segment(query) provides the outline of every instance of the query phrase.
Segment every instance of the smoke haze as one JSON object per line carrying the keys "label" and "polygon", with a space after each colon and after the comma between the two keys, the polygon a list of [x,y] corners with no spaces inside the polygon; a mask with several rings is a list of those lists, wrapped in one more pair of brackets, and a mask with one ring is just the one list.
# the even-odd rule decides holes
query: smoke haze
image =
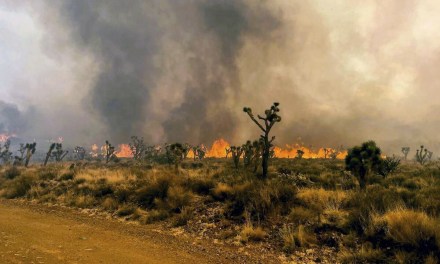
{"label": "smoke haze", "polygon": [[298,142],[316,146],[350,146],[372,138],[389,153],[398,153],[403,145],[416,146],[421,144],[440,152],[439,84],[438,71],[440,67],[440,4],[435,0],[306,1],[288,0],[184,0],[133,0],[128,3],[116,0],[7,1],[0,1],[0,133],[14,133],[26,140],[39,139],[46,140],[62,136],[66,143],[82,145],[109,140],[115,143],[126,143],[132,135],[142,136],[150,143],[180,141],[209,144],[220,136],[235,144],[258,136],[257,128],[242,111],[243,106],[253,107],[254,112],[263,112],[273,101],[279,101],[283,120],[273,129],[279,145]]}

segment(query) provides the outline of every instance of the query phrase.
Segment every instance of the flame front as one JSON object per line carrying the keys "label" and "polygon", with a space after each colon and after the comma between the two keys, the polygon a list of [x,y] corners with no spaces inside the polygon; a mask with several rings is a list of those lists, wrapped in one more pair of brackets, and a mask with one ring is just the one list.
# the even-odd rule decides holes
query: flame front
{"label": "flame front", "polygon": [[284,148],[278,147],[279,146],[274,147],[275,157],[280,158],[294,158],[298,156],[298,149],[304,152],[302,158],[309,159],[326,158],[330,158],[331,153],[336,153],[336,159],[344,159],[348,153],[346,150],[338,151],[332,148],[319,148],[317,152],[309,148],[296,144],[294,145],[288,145]]}
{"label": "flame front", "polygon": [[208,151],[207,153],[207,157],[222,158],[224,158],[226,155],[226,149],[230,147],[230,144],[225,140],[221,138],[214,141],[211,147]]}
{"label": "flame front", "polygon": [[115,155],[119,158],[132,158],[133,156],[133,154],[129,145],[127,144],[122,144],[120,145],[119,146],[119,150],[115,152]]}
{"label": "flame front", "polygon": [[4,134],[0,134],[0,142],[5,142],[9,139],[13,137],[17,137],[16,136],[15,134],[11,134],[3,133]]}

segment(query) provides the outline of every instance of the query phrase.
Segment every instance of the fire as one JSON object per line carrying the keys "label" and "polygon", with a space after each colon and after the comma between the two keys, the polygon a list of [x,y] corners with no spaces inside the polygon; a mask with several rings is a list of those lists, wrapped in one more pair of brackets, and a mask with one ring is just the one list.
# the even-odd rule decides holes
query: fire
{"label": "fire", "polygon": [[226,140],[222,139],[218,139],[214,141],[211,148],[209,149],[207,153],[207,157],[224,158],[226,155],[226,148],[229,148],[230,146],[230,145]]}
{"label": "fire", "polygon": [[3,133],[4,134],[0,134],[0,142],[6,142],[9,138],[13,137],[17,137],[16,136],[15,134],[11,134]]}
{"label": "fire", "polygon": [[[275,148],[274,146],[275,157],[282,158],[293,158],[297,157],[297,151],[300,150],[304,152],[303,156],[302,157],[307,159],[326,158],[330,158],[330,154],[335,152],[337,153],[336,158],[339,159],[343,159],[347,156],[347,152],[346,150],[342,151],[338,151],[334,149],[330,148],[321,148],[316,151],[314,151],[309,148],[296,144],[294,145],[288,145],[287,144],[285,148],[281,148],[277,146]],[[327,153],[326,155],[326,151],[327,149]]]}
{"label": "fire", "polygon": [[119,146],[119,150],[115,152],[115,155],[119,158],[132,158],[133,156],[132,152],[129,145],[127,144],[122,144],[120,145]]}

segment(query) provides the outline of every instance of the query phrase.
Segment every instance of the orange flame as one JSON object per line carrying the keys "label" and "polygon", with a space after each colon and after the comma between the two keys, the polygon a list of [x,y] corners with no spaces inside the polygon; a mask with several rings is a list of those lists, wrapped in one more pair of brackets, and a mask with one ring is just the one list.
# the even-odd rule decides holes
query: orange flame
{"label": "orange flame", "polygon": [[115,152],[115,155],[119,158],[132,158],[133,156],[132,152],[129,145],[127,144],[122,144],[120,145],[119,146],[119,150]]}
{"label": "orange flame", "polygon": [[206,155],[207,157],[224,158],[226,155],[226,148],[229,148],[230,146],[230,145],[226,140],[222,139],[218,139],[213,142],[212,146],[208,151]]}
{"label": "orange flame", "polygon": [[[342,151],[338,151],[334,149],[330,148],[321,148],[317,150],[319,151],[314,151],[309,148],[296,144],[294,145],[286,145],[286,148],[274,147],[275,157],[282,158],[293,158],[297,157],[297,151],[300,150],[304,152],[302,158],[308,159],[325,158],[330,158],[331,153],[337,153],[336,156],[337,159],[343,159],[347,156],[347,152],[346,150]],[[327,149],[327,154],[326,152]]]}
{"label": "orange flame", "polygon": [[3,133],[4,134],[0,134],[0,142],[6,142],[9,138],[17,136],[15,134],[11,134]]}

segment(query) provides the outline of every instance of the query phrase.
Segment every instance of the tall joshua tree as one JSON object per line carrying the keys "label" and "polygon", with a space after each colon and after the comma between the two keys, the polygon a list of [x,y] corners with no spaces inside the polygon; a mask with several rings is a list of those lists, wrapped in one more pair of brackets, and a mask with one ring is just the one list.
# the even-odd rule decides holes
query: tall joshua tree
{"label": "tall joshua tree", "polygon": [[145,143],[143,138],[139,138],[136,136],[132,136],[131,139],[132,139],[132,143],[129,143],[129,146],[135,160],[140,160],[144,158],[147,147]]}
{"label": "tall joshua tree", "polygon": [[68,153],[68,151],[64,151],[62,147],[62,143],[52,143],[50,146],[45,159],[44,166],[46,166],[48,161],[51,157],[55,159],[56,162],[61,162]]}
{"label": "tall joshua tree", "polygon": [[109,163],[109,161],[116,159],[115,147],[111,144],[110,144],[108,140],[106,140],[105,145],[105,153],[106,163]]}
{"label": "tall joshua tree", "polygon": [[402,148],[401,150],[404,155],[404,160],[407,160],[407,157],[410,151],[410,147],[402,147]]}
{"label": "tall joshua tree", "polygon": [[264,133],[260,136],[263,141],[262,169],[263,169],[262,179],[266,179],[268,174],[268,168],[269,160],[272,144],[275,138],[274,136],[270,138],[269,134],[274,124],[281,121],[281,117],[278,115],[279,109],[279,103],[275,102],[269,109],[265,110],[265,115],[263,116],[257,115],[256,119],[250,107],[244,107],[243,110],[262,131]]}
{"label": "tall joshua tree", "polygon": [[33,154],[35,153],[36,149],[36,142],[32,143],[28,143],[25,145],[26,157],[25,163],[25,167],[27,167]]}
{"label": "tall joshua tree", "polygon": [[432,152],[428,151],[429,150],[422,145],[420,148],[420,150],[417,150],[415,158],[417,162],[421,164],[422,165],[429,161],[432,156]]}

